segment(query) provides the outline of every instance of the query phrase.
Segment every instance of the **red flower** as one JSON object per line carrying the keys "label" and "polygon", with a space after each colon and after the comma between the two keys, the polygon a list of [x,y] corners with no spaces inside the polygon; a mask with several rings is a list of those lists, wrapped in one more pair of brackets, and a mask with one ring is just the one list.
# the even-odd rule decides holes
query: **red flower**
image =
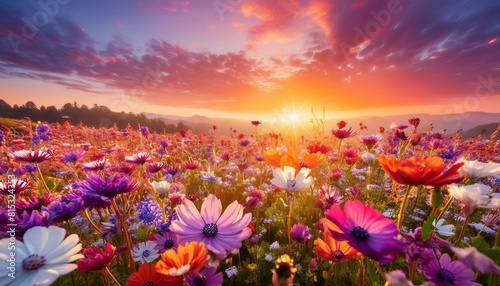
{"label": "red flower", "polygon": [[348,130],[344,129],[340,129],[334,130],[331,131],[334,136],[339,139],[343,139],[355,136],[357,133],[350,128]]}
{"label": "red flower", "polygon": [[87,257],[82,259],[78,260],[77,265],[79,270],[86,271],[94,271],[101,270],[109,266],[113,257],[115,251],[115,247],[109,243],[106,243],[106,249],[104,253],[103,249],[94,246],[90,247],[83,250],[83,254]]}
{"label": "red flower", "polygon": [[260,121],[255,120],[251,121],[251,124],[255,126],[257,126],[261,124],[263,122]]}
{"label": "red flower", "polygon": [[337,123],[337,126],[340,128],[338,129],[342,129],[346,126],[346,122],[345,121],[341,121]]}
{"label": "red flower", "polygon": [[321,152],[322,154],[326,154],[331,151],[331,148],[326,146],[322,144],[320,145],[319,143],[315,143],[308,146],[307,149],[310,154],[315,154],[313,153]]}
{"label": "red flower", "polygon": [[179,133],[182,137],[186,137],[187,131],[183,129],[179,131]]}

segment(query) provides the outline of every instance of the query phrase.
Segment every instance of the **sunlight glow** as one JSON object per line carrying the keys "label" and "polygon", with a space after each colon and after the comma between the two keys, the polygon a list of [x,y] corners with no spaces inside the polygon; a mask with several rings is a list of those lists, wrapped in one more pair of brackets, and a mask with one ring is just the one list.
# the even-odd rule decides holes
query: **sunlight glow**
{"label": "sunlight glow", "polygon": [[301,117],[297,114],[293,113],[291,114],[289,114],[288,117],[292,123],[295,122],[297,122],[300,118]]}

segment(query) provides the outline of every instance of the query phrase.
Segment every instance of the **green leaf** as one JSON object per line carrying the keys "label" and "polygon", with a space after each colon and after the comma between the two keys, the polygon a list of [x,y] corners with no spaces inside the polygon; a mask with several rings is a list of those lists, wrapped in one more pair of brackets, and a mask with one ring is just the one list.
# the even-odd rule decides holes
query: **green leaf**
{"label": "green leaf", "polygon": [[433,226],[432,224],[435,219],[435,217],[434,215],[430,215],[424,224],[423,224],[421,232],[422,238],[425,241],[429,239],[432,231],[433,230]]}
{"label": "green leaf", "polygon": [[144,226],[140,226],[138,229],[137,236],[138,240],[141,241],[145,240],[145,233]]}
{"label": "green leaf", "polygon": [[477,249],[478,251],[483,252],[489,248],[489,244],[485,241],[481,235],[479,235],[471,240],[471,245]]}
{"label": "green leaf", "polygon": [[480,250],[481,252],[493,260],[495,263],[500,264],[500,247],[495,247],[495,248]]}
{"label": "green leaf", "polygon": [[378,286],[380,285],[378,276],[376,272],[376,267],[375,269],[374,263],[376,263],[377,262],[369,261],[368,264],[368,275],[373,286]]}

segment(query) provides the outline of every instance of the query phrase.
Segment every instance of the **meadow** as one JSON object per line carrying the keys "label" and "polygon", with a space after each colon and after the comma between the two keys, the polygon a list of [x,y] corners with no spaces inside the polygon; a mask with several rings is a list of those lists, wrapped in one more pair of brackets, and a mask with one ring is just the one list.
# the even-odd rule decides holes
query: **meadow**
{"label": "meadow", "polygon": [[197,134],[184,130],[171,134],[150,132],[147,126],[97,128],[68,123],[50,124],[32,122],[28,119],[15,122],[3,121],[0,136],[0,285],[365,285],[500,285],[500,136],[497,131],[489,138],[477,137],[465,140],[458,134],[447,135],[419,125],[419,118],[411,118],[406,122],[369,129],[361,123],[340,121],[334,130],[326,130],[321,124],[312,122],[310,134],[294,134],[266,133],[259,130],[260,121],[248,122],[256,128],[251,134],[220,135],[216,125],[208,132]]}

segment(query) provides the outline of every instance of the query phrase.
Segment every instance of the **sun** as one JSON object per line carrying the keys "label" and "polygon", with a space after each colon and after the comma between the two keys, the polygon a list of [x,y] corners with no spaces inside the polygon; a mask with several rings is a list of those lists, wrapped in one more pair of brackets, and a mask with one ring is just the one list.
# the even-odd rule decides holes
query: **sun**
{"label": "sun", "polygon": [[299,115],[295,113],[292,113],[288,115],[288,119],[289,119],[291,123],[295,123],[296,122],[300,119],[300,115]]}

